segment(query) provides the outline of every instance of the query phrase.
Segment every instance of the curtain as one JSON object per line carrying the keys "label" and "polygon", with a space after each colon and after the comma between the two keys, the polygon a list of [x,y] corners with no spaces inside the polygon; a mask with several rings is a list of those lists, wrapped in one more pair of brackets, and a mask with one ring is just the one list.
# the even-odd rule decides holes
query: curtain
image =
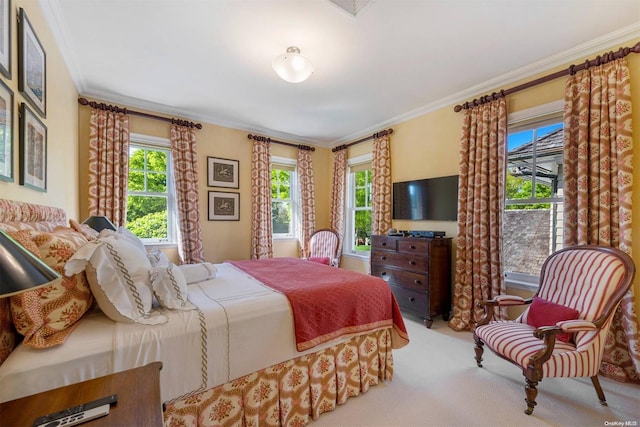
{"label": "curtain", "polygon": [[[590,244],[620,248],[631,255],[632,245],[632,167],[633,153],[630,79],[626,59],[622,58],[584,71],[569,78],[566,85],[564,127],[565,141],[564,158],[565,190],[564,245]],[[640,382],[640,338],[633,291],[633,286],[623,300],[615,314],[611,329],[607,338],[601,372],[605,376],[623,381]]]}
{"label": "curtain", "polygon": [[347,164],[347,149],[341,149],[334,153],[332,189],[331,209],[330,218],[330,225],[331,229],[337,232],[339,237],[338,257],[342,254],[343,243],[344,239],[345,204],[346,192]]}
{"label": "curtain", "polygon": [[311,236],[315,230],[316,217],[315,216],[314,178],[311,151],[304,149],[298,149],[297,162],[297,170],[299,189],[300,211],[300,216],[299,225],[300,223],[299,238],[303,257],[309,257],[309,249],[308,244]]}
{"label": "curtain", "polygon": [[271,156],[269,142],[254,140],[252,151],[252,208],[251,241],[251,259],[273,258],[272,239],[271,193],[271,179],[270,166]]}
{"label": "curtain", "polygon": [[[475,306],[476,302],[494,297],[505,292],[502,257],[502,222],[504,207],[504,187],[507,117],[506,101],[503,97],[488,103],[484,104],[465,111],[460,145],[457,255],[452,300],[454,313],[448,325],[456,330],[468,329],[474,324],[476,316],[482,315],[482,309]],[[505,313],[496,313],[500,319]]]}
{"label": "curtain", "polygon": [[128,180],[129,136],[129,117],[125,114],[93,108],[91,112],[88,164],[89,173],[88,180],[88,215],[103,215],[107,217],[117,226],[124,226],[126,222],[126,215]]}
{"label": "curtain", "polygon": [[200,225],[199,200],[198,172],[195,130],[191,127],[172,124],[170,128],[170,136],[172,151],[178,219],[179,245],[178,250],[183,263],[187,264],[204,262],[203,248]]}
{"label": "curtain", "polygon": [[390,147],[390,139],[388,135],[374,138],[373,145],[372,178],[372,235],[386,234],[392,225],[392,193],[391,170]]}

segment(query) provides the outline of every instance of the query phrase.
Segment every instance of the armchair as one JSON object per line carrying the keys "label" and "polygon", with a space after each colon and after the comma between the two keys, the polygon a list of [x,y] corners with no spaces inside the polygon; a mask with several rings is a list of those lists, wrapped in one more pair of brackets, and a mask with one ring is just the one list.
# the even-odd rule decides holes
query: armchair
{"label": "armchair", "polygon": [[[475,358],[478,367],[482,367],[482,357],[485,344],[496,354],[521,368],[525,378],[526,414],[531,415],[536,405],[538,383],[545,377],[590,377],[602,406],[606,406],[606,400],[597,376],[602,359],[606,337],[616,309],[631,285],[635,272],[635,267],[631,258],[619,249],[583,245],[569,247],[556,251],[547,258],[542,267],[539,290],[533,298],[525,299],[517,296],[501,295],[493,299],[480,302],[484,309],[484,316],[477,322],[473,333],[475,342]],[[519,317],[511,321],[493,320],[494,308],[524,304],[529,306]]]}
{"label": "armchair", "polygon": [[338,267],[339,263],[338,253],[339,243],[339,236],[335,231],[328,229],[323,229],[315,231],[311,236],[308,244],[309,251],[309,256],[307,259],[311,261],[327,264],[334,267]]}

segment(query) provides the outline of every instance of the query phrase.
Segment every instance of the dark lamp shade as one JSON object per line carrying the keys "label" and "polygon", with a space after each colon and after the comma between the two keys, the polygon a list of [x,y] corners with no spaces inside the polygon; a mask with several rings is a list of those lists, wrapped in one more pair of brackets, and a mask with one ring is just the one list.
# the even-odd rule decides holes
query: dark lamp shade
{"label": "dark lamp shade", "polygon": [[48,285],[58,280],[61,280],[61,276],[54,270],[3,231],[0,229],[0,298],[18,294],[39,287]]}
{"label": "dark lamp shade", "polygon": [[99,232],[105,229],[116,230],[116,226],[105,216],[91,216],[82,223],[88,225],[93,229]]}

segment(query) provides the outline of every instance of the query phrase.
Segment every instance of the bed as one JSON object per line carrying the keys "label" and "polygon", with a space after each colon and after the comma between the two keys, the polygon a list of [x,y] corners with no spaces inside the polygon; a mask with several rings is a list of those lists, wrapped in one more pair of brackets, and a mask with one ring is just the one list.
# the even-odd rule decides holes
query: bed
{"label": "bed", "polygon": [[[93,300],[99,300],[98,292],[84,292],[77,300],[86,307],[74,322],[58,332],[54,323],[39,329],[53,331],[49,336],[28,333],[22,338],[13,328],[21,325],[20,309],[28,313],[27,300],[17,303],[18,321],[13,327],[8,299],[0,299],[0,401],[7,401],[53,388],[144,365],[153,361],[162,361],[161,390],[166,425],[202,426],[225,425],[284,425],[301,426],[368,390],[370,386],[393,379],[392,350],[408,344],[408,337],[397,304],[386,283],[373,277],[296,259],[286,258],[254,261],[230,261],[215,265],[215,277],[188,285],[188,309],[175,309],[154,305],[147,324],[114,321]],[[75,242],[75,257],[93,244],[78,237],[84,231],[60,209],[0,199],[0,228],[15,236],[25,232],[29,236],[58,233]],[[72,263],[68,254],[63,264],[53,265],[57,270]],[[342,323],[328,324],[326,318],[337,318]],[[44,339],[55,343],[39,345]]]}

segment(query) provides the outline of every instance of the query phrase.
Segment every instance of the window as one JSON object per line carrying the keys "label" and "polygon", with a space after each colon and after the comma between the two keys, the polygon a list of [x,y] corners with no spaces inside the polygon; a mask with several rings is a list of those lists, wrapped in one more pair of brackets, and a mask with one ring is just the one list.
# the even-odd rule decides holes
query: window
{"label": "window", "polygon": [[127,205],[127,228],[146,243],[164,243],[175,242],[175,199],[173,173],[170,145],[168,140],[132,134],[129,151],[129,175]]}
{"label": "window", "polygon": [[372,197],[372,185],[371,154],[348,160],[348,185],[346,209],[346,228],[347,232],[345,238],[344,253],[365,256],[369,256],[371,245],[371,231],[372,213],[371,209]]}
{"label": "window", "polygon": [[507,169],[505,185],[505,203],[503,253],[505,277],[509,284],[537,285],[543,261],[553,252],[563,246],[563,144],[564,140],[562,110],[514,123],[510,122],[507,143]]}
{"label": "window", "polygon": [[297,222],[297,186],[296,163],[294,159],[276,158],[272,158],[271,175],[272,201],[272,229],[274,238],[288,238],[295,237],[295,233]]}

